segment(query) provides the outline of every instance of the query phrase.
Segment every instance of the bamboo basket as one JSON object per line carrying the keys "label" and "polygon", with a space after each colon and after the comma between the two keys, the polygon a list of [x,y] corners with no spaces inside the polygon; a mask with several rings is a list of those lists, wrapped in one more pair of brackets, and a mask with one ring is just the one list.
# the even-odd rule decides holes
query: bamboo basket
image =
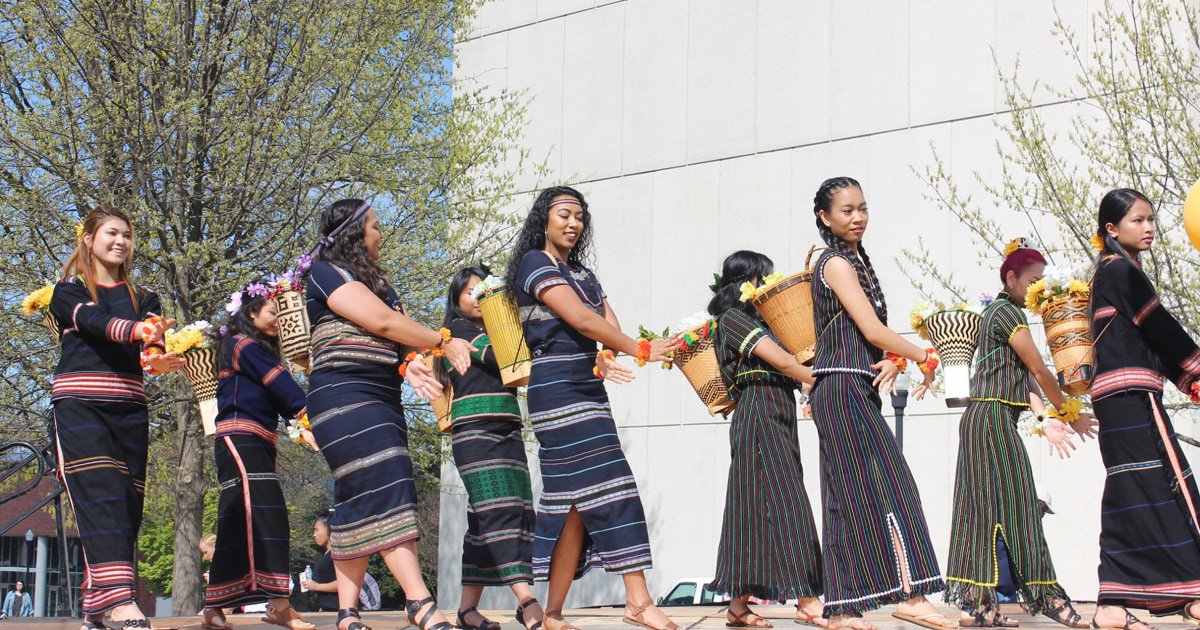
{"label": "bamboo basket", "polygon": [[49,330],[56,341],[60,338],[60,329],[56,319],[48,309],[42,312],[43,322],[47,329]]}
{"label": "bamboo basket", "polygon": [[[674,353],[674,365],[680,369],[707,408],[711,417],[720,414],[725,417],[736,405],[728,396],[728,386],[721,374],[712,334],[710,333],[691,347],[678,349]],[[693,333],[704,327],[692,329]],[[715,328],[715,321],[711,326]]]}
{"label": "bamboo basket", "polygon": [[451,409],[453,397],[453,387],[445,384],[442,395],[430,401],[433,412],[437,419],[438,430],[442,433],[450,433],[452,425]]}
{"label": "bamboo basket", "polygon": [[966,407],[970,401],[970,365],[976,351],[982,326],[982,315],[963,310],[939,311],[926,319],[924,324],[930,340],[939,355],[944,377],[945,400],[947,407]]}
{"label": "bamboo basket", "polygon": [[1088,298],[1068,295],[1048,301],[1042,308],[1043,325],[1055,367],[1060,388],[1068,395],[1079,396],[1089,393],[1094,373],[1092,343],[1088,313],[1089,303]]}
{"label": "bamboo basket", "polygon": [[186,362],[181,370],[191,385],[196,396],[204,429],[205,435],[214,435],[216,430],[215,423],[218,407],[217,402],[218,372],[215,348],[191,350],[184,355]]}
{"label": "bamboo basket", "polygon": [[501,379],[507,387],[515,387],[527,385],[531,369],[530,351],[524,340],[524,334],[515,304],[507,298],[504,286],[486,290],[478,300],[481,310],[485,328],[500,366]]}
{"label": "bamboo basket", "polygon": [[285,357],[291,362],[304,368],[306,372],[311,369],[310,362],[310,325],[303,293],[299,291],[286,291],[275,297],[279,330],[279,338]]}
{"label": "bamboo basket", "polygon": [[814,357],[817,339],[816,335],[811,285],[814,273],[810,263],[816,248],[811,247],[805,261],[805,270],[786,278],[767,288],[763,294],[753,299],[752,303],[772,331],[790,353],[796,356],[802,364],[810,364]]}

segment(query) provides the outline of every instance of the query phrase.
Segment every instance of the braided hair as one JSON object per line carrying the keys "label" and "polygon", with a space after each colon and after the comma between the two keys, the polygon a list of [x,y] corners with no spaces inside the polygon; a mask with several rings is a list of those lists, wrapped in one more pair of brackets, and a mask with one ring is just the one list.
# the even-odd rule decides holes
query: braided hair
{"label": "braided hair", "polygon": [[887,324],[887,305],[878,278],[864,246],[860,242],[856,254],[847,242],[837,236],[822,220],[820,216],[821,211],[830,212],[834,194],[839,190],[851,187],[862,189],[860,183],[851,177],[842,176],[828,179],[821,184],[814,197],[814,212],[816,226],[823,241],[835,251],[848,252],[852,255],[846,257],[856,271],[860,285],[873,304],[876,314],[883,323]]}

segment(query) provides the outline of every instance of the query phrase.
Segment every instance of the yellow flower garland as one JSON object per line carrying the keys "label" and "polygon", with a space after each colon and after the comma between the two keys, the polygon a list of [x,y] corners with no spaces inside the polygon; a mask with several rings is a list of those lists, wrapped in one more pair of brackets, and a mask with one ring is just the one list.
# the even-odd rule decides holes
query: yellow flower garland
{"label": "yellow flower garland", "polygon": [[1060,420],[1066,424],[1071,424],[1080,419],[1082,410],[1082,402],[1076,398],[1067,398],[1061,408],[1057,408],[1051,407],[1047,408],[1047,413],[1051,416]]}

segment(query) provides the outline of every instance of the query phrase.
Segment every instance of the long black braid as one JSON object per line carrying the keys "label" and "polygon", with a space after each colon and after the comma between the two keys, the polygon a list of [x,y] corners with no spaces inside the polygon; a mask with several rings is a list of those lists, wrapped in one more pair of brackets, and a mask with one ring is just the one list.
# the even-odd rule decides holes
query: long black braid
{"label": "long black braid", "polygon": [[814,212],[816,226],[823,241],[834,250],[848,252],[852,255],[846,257],[856,271],[861,287],[873,303],[877,317],[886,325],[888,321],[886,301],[877,276],[865,247],[860,241],[856,256],[850,245],[833,233],[832,229],[823,222],[820,216],[821,211],[830,212],[833,196],[838,190],[850,187],[861,188],[859,182],[850,177],[843,176],[827,179],[822,183],[814,197]]}

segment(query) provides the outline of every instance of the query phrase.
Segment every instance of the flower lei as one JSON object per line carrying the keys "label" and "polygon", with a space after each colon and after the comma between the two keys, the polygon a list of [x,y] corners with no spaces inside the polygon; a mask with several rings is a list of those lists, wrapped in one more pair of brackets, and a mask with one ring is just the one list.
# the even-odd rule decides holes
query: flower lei
{"label": "flower lei", "polygon": [[764,294],[768,290],[770,286],[779,282],[784,278],[782,272],[776,272],[763,277],[761,285],[755,286],[752,282],[746,281],[741,286],[741,301],[744,302],[752,300]]}
{"label": "flower lei", "polygon": [[906,372],[908,365],[908,360],[904,357],[895,353],[887,352],[885,356],[890,361],[898,368],[899,372]]}
{"label": "flower lei", "polygon": [[918,367],[923,374],[932,374],[937,368],[940,362],[940,357],[935,348],[926,348],[927,355],[925,360],[917,363]]}
{"label": "flower lei", "polygon": [[1080,419],[1082,408],[1082,401],[1076,398],[1066,398],[1063,404],[1058,408],[1051,407],[1047,408],[1047,414],[1051,417],[1061,420],[1065,424],[1071,424]]}
{"label": "flower lei", "polygon": [[[610,361],[615,361],[616,358],[614,353],[610,350],[604,349],[598,355]],[[599,366],[593,366],[593,372],[594,376],[602,380],[604,379],[603,373],[600,371]]]}
{"label": "flower lei", "polygon": [[403,362],[398,367],[398,372],[401,378],[406,378],[407,374],[408,364],[416,360],[424,361],[427,355],[432,357],[439,358],[444,357],[445,354],[444,345],[452,339],[452,334],[449,329],[444,327],[437,329],[443,340],[436,346],[431,349],[426,349],[419,351],[413,351],[408,354]]}

